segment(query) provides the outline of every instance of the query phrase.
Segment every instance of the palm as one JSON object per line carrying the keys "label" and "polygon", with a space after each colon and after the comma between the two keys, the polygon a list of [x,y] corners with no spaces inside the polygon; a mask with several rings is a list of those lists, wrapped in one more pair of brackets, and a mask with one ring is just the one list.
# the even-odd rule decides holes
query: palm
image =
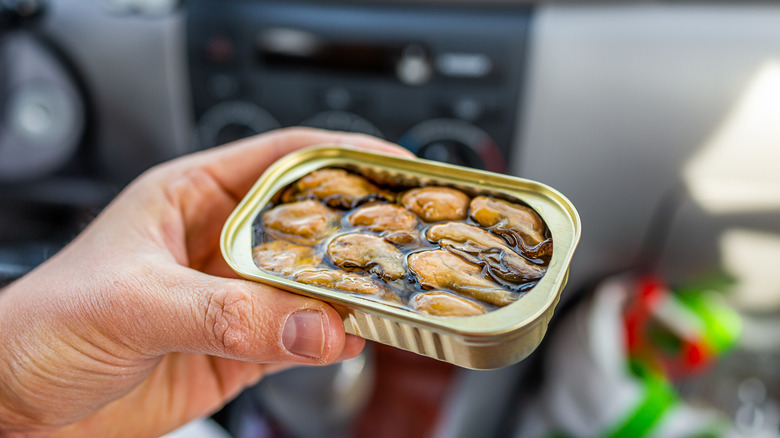
{"label": "palm", "polygon": [[[210,413],[265,374],[293,364],[321,365],[359,354],[364,341],[345,335],[340,315],[328,304],[247,281],[237,280],[218,251],[221,226],[262,170],[287,153],[311,144],[348,142],[396,154],[399,149],[381,141],[362,136],[310,130],[289,130],[263,136],[227,148],[211,150],[158,167],[128,187],[78,238],[34,272],[3,290],[0,308],[0,364],[11,360],[17,367],[0,366],[0,434],[8,430],[50,433],[55,427],[64,436],[159,436],[193,419]],[[286,348],[284,340],[290,326],[294,344],[301,338],[319,345],[319,353],[312,355]],[[309,322],[297,325],[301,315]]]}

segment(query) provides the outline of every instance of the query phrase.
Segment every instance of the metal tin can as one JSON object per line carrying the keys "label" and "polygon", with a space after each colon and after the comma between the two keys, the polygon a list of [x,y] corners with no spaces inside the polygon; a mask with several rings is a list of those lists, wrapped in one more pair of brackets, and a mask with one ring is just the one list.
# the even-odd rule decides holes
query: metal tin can
{"label": "metal tin can", "polygon": [[[342,146],[321,146],[292,153],[281,159],[265,171],[227,220],[221,235],[221,250],[229,266],[242,277],[330,303],[342,316],[346,332],[371,340],[472,369],[496,369],[516,363],[530,355],[543,339],[550,319],[567,280],[570,263],[580,236],[580,222],[578,214],[572,203],[556,190],[537,182],[510,176],[425,160],[388,156]],[[330,167],[344,168],[368,177],[407,187],[438,185],[459,189],[471,195],[486,195],[518,200],[533,208],[546,224],[552,236],[554,247],[546,273],[532,289],[513,303],[481,315],[466,317],[442,317],[426,315],[334,290],[301,283],[262,270],[252,261],[253,222],[269,201],[281,190],[312,171]]]}

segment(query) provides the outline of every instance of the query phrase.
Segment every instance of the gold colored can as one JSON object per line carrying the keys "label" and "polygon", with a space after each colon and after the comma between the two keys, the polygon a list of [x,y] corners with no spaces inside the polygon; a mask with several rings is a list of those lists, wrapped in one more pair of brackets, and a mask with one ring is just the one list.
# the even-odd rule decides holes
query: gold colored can
{"label": "gold colored can", "polygon": [[[342,146],[321,146],[289,154],[267,169],[228,218],[221,235],[221,250],[229,266],[242,277],[330,303],[342,317],[346,332],[371,340],[472,369],[495,369],[511,365],[527,357],[540,344],[567,280],[570,263],[580,236],[580,222],[578,214],[571,202],[556,190],[537,182],[510,176],[425,160],[388,156]],[[442,186],[458,189],[472,196],[485,195],[520,201],[535,210],[545,223],[552,237],[553,247],[546,273],[535,286],[513,303],[478,316],[460,317],[446,317],[427,315],[348,293],[303,283],[260,269],[253,260],[253,225],[257,217],[279,192],[304,176],[322,168],[339,168],[399,187]]]}

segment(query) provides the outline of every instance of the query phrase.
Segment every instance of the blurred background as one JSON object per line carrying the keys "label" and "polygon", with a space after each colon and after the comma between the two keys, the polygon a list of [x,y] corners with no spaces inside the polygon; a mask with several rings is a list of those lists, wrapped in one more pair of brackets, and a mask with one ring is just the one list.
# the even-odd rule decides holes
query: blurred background
{"label": "blurred background", "polygon": [[545,341],[529,359],[501,371],[469,371],[372,344],[361,357],[338,366],[292,370],[265,380],[208,420],[178,433],[183,436],[434,436],[438,437],[661,436],[776,437],[780,432],[780,116],[780,7],[774,2],[469,1],[61,0],[0,0],[0,278],[8,280],[27,272],[70,241],[121,188],[146,168],[170,158],[276,128],[297,125],[369,133],[403,145],[422,157],[512,174],[550,184],[571,199],[582,217],[582,239],[572,265],[570,279]]}

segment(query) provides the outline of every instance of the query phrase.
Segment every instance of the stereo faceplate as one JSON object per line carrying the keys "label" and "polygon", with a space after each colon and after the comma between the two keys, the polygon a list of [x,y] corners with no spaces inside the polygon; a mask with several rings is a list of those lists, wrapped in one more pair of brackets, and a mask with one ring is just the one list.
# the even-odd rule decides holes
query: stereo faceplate
{"label": "stereo faceplate", "polygon": [[[188,3],[188,50],[195,115],[198,121],[201,145],[205,147],[279,126],[301,125],[368,133],[399,143],[429,158],[500,171],[505,169],[514,135],[524,64],[524,54],[530,10],[526,7],[491,7],[432,5],[410,8],[399,5],[290,2],[196,0]],[[264,116],[248,122],[245,110],[237,118],[235,108],[249,105]]]}

